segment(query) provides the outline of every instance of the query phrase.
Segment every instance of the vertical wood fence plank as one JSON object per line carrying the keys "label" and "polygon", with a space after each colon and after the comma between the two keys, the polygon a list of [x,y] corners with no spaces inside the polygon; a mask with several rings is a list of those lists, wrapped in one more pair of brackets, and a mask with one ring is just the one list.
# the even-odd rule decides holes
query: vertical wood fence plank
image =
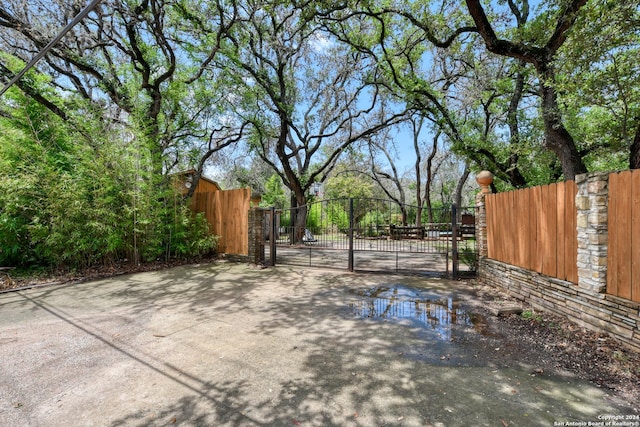
{"label": "vertical wood fence plank", "polygon": [[512,258],[513,250],[508,248],[513,248],[513,237],[509,228],[514,214],[513,210],[513,192],[508,192],[503,195],[507,203],[503,203],[503,210],[501,218],[501,229],[500,233],[502,242],[501,245],[501,259],[508,263],[513,263]]}
{"label": "vertical wood fence plank", "polygon": [[501,194],[497,194],[494,198],[494,216],[492,222],[493,227],[494,231],[494,256],[496,260],[501,260],[502,251],[502,247],[503,243],[501,237],[501,230],[499,226],[499,221],[502,214],[502,204],[503,206],[502,200],[503,198]]}
{"label": "vertical wood fence plank", "polygon": [[548,234],[548,228],[546,214],[544,207],[547,197],[546,198],[547,187],[542,185],[539,189],[539,200],[536,205],[538,217],[538,228],[537,241],[538,253],[537,253],[539,269],[535,269],[542,274],[546,269],[545,261],[545,253],[548,249],[547,243],[545,242]]}
{"label": "vertical wood fence plank", "polygon": [[634,170],[632,173],[632,181],[631,186],[632,200],[631,211],[632,215],[631,222],[631,229],[629,245],[631,249],[631,301],[640,302],[640,170]]}
{"label": "vertical wood fence plank", "polygon": [[553,277],[557,277],[557,267],[558,261],[557,257],[558,235],[557,201],[558,187],[561,184],[555,183],[550,185],[548,196],[549,198],[547,209],[549,213],[549,257],[548,261],[549,269],[549,276]]}
{"label": "vertical wood fence plank", "polygon": [[616,263],[619,269],[618,278],[618,296],[629,299],[631,298],[631,240],[630,236],[631,230],[631,200],[632,196],[631,189],[631,171],[625,171],[620,173],[620,182],[623,184],[619,188],[623,194],[619,198],[619,217],[617,222],[618,230],[620,234],[617,241],[618,245],[617,251],[619,259]]}
{"label": "vertical wood fence plank", "polygon": [[519,249],[519,236],[518,231],[521,220],[520,210],[521,200],[519,192],[513,190],[512,195],[512,202],[510,216],[510,227],[509,231],[511,239],[511,257],[514,265],[520,265],[521,261],[521,257]]}
{"label": "vertical wood fence plank", "polygon": [[566,226],[566,215],[567,209],[565,205],[565,194],[567,183],[563,182],[558,184],[556,187],[556,215],[557,221],[555,242],[556,240],[556,272],[555,277],[565,280],[566,278],[566,264],[568,260],[565,257],[565,249],[567,233]]}
{"label": "vertical wood fence plank", "polygon": [[234,227],[236,237],[235,244],[235,253],[240,254],[248,254],[248,214],[250,207],[251,190],[247,188],[244,188],[237,197],[236,202],[236,213],[237,211],[236,221]]}
{"label": "vertical wood fence plank", "polygon": [[227,253],[227,242],[229,237],[224,229],[224,224],[223,224],[221,208],[223,201],[223,195],[224,193],[221,191],[214,193],[210,193],[213,197],[214,200],[210,206],[212,217],[212,219],[216,233],[220,237],[218,243],[220,252]]}
{"label": "vertical wood fence plank", "polygon": [[555,250],[555,239],[556,235],[555,228],[555,206],[552,202],[555,197],[555,188],[551,185],[547,185],[542,188],[541,220],[542,220],[541,236],[540,236],[542,247],[542,273],[548,276],[555,276],[556,269],[555,264],[556,251]]}
{"label": "vertical wood fence plank", "polygon": [[631,206],[629,189],[630,185],[630,172],[627,171],[618,173],[617,206],[616,231],[617,235],[614,259],[617,280],[616,287],[616,295],[626,298],[630,297],[630,265],[631,261],[630,256],[629,238],[630,228],[630,210]]}
{"label": "vertical wood fence plank", "polygon": [[507,245],[503,245],[503,256],[506,263],[515,264],[515,258],[514,254],[515,242],[513,230],[514,230],[514,220],[517,215],[517,211],[515,211],[515,200],[516,196],[514,190],[507,193],[508,197],[508,201],[506,205],[506,210],[503,217],[503,238],[506,244]]}
{"label": "vertical wood fence plank", "polygon": [[493,247],[493,258],[499,261],[499,256],[501,252],[500,243],[499,227],[497,226],[498,222],[498,218],[501,213],[499,209],[500,203],[500,198],[497,194],[492,196],[492,200],[493,208],[492,206],[493,216],[491,220],[492,225]]}
{"label": "vertical wood fence plank", "polygon": [[500,213],[498,210],[499,199],[497,194],[492,194],[494,195],[488,196],[491,208],[491,216],[487,218],[490,222],[490,229],[491,243],[488,249],[491,254],[491,259],[498,259],[499,249],[499,230],[497,226],[497,218]]}
{"label": "vertical wood fence plank", "polygon": [[228,237],[222,227],[221,214],[220,210],[221,208],[221,199],[222,191],[218,192],[212,193],[207,193],[209,197],[209,204],[208,209],[210,216],[216,235],[219,236],[218,245],[218,250],[223,253],[227,253],[226,252],[227,241]]}
{"label": "vertical wood fence plank", "polygon": [[501,261],[504,261],[506,258],[506,252],[505,247],[509,245],[507,241],[508,237],[505,234],[505,227],[504,225],[509,213],[509,193],[504,193],[499,196],[500,203],[498,208],[500,208],[497,226],[499,242],[498,245],[499,249],[498,256]]}
{"label": "vertical wood fence plank", "polygon": [[491,259],[495,259],[495,253],[494,238],[495,228],[492,222],[495,220],[494,205],[495,197],[492,195],[485,195],[485,207],[487,230],[487,256]]}
{"label": "vertical wood fence plank", "polygon": [[566,260],[566,280],[574,283],[578,283],[577,259],[577,249],[578,245],[577,234],[577,207],[575,201],[577,194],[577,184],[573,181],[569,181],[565,191],[566,221],[566,233],[565,252],[564,256]]}
{"label": "vertical wood fence plank", "polygon": [[542,187],[538,186],[531,189],[533,190],[532,197],[532,213],[536,216],[535,231],[533,238],[534,247],[532,261],[532,270],[539,272],[542,272],[542,250],[543,250],[541,242],[542,236],[542,227],[543,215],[541,207],[542,199]]}
{"label": "vertical wood fence plank", "polygon": [[495,202],[496,202],[495,209],[495,215],[493,219],[493,226],[495,230],[495,256],[497,260],[502,261],[503,255],[504,240],[502,237],[502,233],[503,229],[500,223],[500,219],[504,213],[504,196],[501,194],[496,195]]}
{"label": "vertical wood fence plank", "polygon": [[524,190],[518,192],[518,204],[515,206],[517,219],[516,241],[517,255],[517,264],[523,268],[529,269],[529,253],[528,249],[529,245],[528,238],[528,229],[530,226],[530,218],[529,214],[530,212],[528,198],[528,191]]}
{"label": "vertical wood fence plank", "polygon": [[500,244],[499,242],[500,251],[499,256],[500,260],[507,261],[508,259],[508,252],[506,248],[510,245],[509,238],[505,225],[508,223],[508,219],[510,214],[510,193],[505,193],[500,196],[502,200],[501,207],[501,211],[499,219],[499,224],[500,224],[498,228],[499,232]]}
{"label": "vertical wood fence plank", "polygon": [[524,207],[529,211],[529,222],[527,225],[527,234],[528,244],[527,251],[529,255],[529,259],[527,261],[527,269],[535,271],[537,267],[538,249],[538,222],[539,218],[537,213],[538,209],[536,202],[535,190],[532,188],[527,188],[527,206]]}
{"label": "vertical wood fence plank", "polygon": [[618,240],[620,233],[617,227],[619,204],[619,175],[615,173],[609,175],[608,189],[609,191],[608,216],[608,245],[607,268],[607,294],[617,295],[618,289],[617,284],[619,283],[617,262],[619,260],[617,252],[618,248]]}
{"label": "vertical wood fence plank", "polygon": [[512,228],[511,232],[513,236],[513,248],[514,264],[522,267],[526,261],[523,254],[524,242],[522,242],[522,233],[521,228],[526,218],[522,209],[523,203],[523,195],[521,191],[514,191],[514,200],[512,216],[513,218]]}

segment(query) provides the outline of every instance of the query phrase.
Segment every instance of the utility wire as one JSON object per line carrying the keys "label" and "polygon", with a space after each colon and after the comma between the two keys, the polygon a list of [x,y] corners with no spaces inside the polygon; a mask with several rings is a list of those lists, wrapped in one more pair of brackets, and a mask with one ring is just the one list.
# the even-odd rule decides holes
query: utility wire
{"label": "utility wire", "polygon": [[0,92],[0,97],[27,72],[31,68],[51,50],[68,32],[91,12],[102,0],[92,0],[90,4],[85,7],[74,19],[31,60],[25,67],[24,69],[14,76]]}

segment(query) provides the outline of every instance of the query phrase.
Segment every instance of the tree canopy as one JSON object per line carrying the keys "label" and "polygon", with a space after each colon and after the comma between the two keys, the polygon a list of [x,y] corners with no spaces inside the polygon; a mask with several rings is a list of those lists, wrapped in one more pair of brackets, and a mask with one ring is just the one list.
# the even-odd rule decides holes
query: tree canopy
{"label": "tree canopy", "polygon": [[[428,206],[444,193],[430,190],[438,183],[461,189],[469,173],[487,168],[496,174],[498,187],[515,188],[567,179],[588,171],[640,167],[640,92],[639,88],[640,8],[634,2],[571,0],[503,0],[492,2],[473,0],[323,1],[173,0],[104,0],[0,99],[0,124],[2,128],[0,225],[6,248],[36,247],[43,216],[56,218],[53,188],[44,195],[29,183],[54,180],[77,190],[72,193],[90,209],[107,209],[94,204],[118,194],[126,211],[137,212],[143,197],[152,204],[169,199],[153,192],[171,188],[169,174],[186,169],[215,174],[222,180],[277,194],[277,203],[282,204],[281,181],[295,205],[305,205],[313,183],[324,182],[330,190],[355,184],[354,195],[380,191],[395,201]],[[83,2],[56,0],[5,0],[0,6],[0,82],[7,81],[83,9]],[[136,224],[135,232],[118,232],[122,242],[142,231]],[[80,222],[105,228],[89,216]],[[111,240],[97,246],[114,247]],[[99,251],[89,258],[108,256]]]}

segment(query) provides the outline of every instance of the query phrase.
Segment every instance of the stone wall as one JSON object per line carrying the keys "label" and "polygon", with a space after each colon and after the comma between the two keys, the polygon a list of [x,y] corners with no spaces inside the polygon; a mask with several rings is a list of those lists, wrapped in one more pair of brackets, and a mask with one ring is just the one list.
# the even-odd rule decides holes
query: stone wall
{"label": "stone wall", "polygon": [[564,281],[490,259],[484,258],[479,261],[478,279],[481,283],[504,289],[507,294],[530,305],[535,309],[543,310],[565,317],[579,325],[592,330],[609,333],[613,337],[640,352],[640,304],[617,297],[584,289],[573,283]]}
{"label": "stone wall", "polygon": [[[607,210],[608,192],[608,174],[604,173],[581,174],[576,177],[578,191],[576,196],[578,249],[576,262],[578,267],[578,283],[567,282],[487,258],[486,247],[486,228],[477,224],[479,248],[479,257],[478,280],[482,283],[504,289],[511,296],[529,304],[534,308],[548,311],[563,316],[584,327],[609,334],[627,345],[640,351],[640,304],[629,300],[606,294],[606,284],[608,237],[608,214]],[[487,192],[486,185],[477,198],[478,218],[484,218],[486,213],[484,200]]]}

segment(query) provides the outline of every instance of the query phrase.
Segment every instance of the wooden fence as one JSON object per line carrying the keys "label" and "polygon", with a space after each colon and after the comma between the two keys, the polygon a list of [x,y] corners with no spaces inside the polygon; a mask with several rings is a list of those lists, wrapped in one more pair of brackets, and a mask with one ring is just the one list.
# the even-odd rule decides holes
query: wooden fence
{"label": "wooden fence", "polygon": [[640,169],[618,173],[609,174],[608,229],[607,282],[607,293],[631,300],[640,303]]}
{"label": "wooden fence", "polygon": [[248,255],[248,215],[251,199],[251,189],[244,189],[226,190],[211,192],[195,193],[192,199],[192,209],[197,212],[204,212],[213,234],[220,237],[218,244],[218,252],[222,253],[240,255]]}
{"label": "wooden fence", "polygon": [[503,262],[546,275],[575,283],[578,283],[577,264],[577,238],[576,219],[577,215],[575,201],[577,187],[574,181],[565,182],[490,195],[486,197],[487,237],[488,257]]}

